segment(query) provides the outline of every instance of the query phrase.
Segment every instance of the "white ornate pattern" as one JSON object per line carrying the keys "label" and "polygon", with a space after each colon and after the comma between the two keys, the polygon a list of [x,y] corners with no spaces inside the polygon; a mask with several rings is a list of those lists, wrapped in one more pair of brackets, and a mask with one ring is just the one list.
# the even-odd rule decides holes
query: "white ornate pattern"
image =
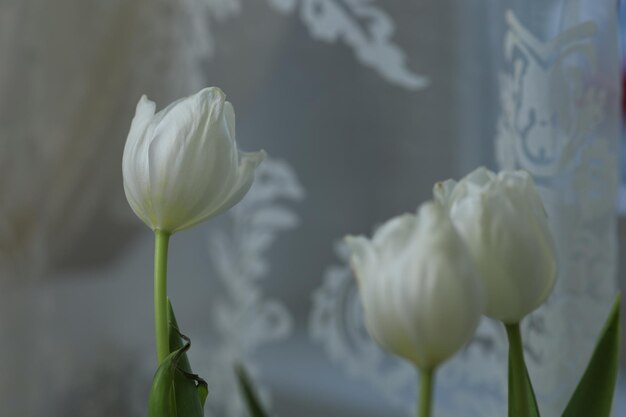
{"label": "white ornate pattern", "polygon": [[[267,274],[269,267],[264,255],[275,240],[279,232],[294,228],[298,223],[298,218],[292,209],[283,203],[297,201],[303,198],[304,193],[292,169],[283,161],[268,159],[258,169],[254,185],[246,197],[229,212],[228,228],[211,233],[209,241],[209,255],[225,292],[212,301],[216,305],[211,316],[217,343],[205,348],[208,361],[206,371],[198,370],[201,375],[206,375],[211,392],[209,404],[209,414],[227,417],[242,417],[246,415],[233,372],[235,362],[244,362],[253,376],[257,371],[251,356],[258,347],[283,339],[288,335],[292,326],[292,319],[283,305],[277,301],[265,298],[258,281]],[[263,398],[268,401],[267,390],[261,388]]]}
{"label": "white ornate pattern", "polygon": [[[429,82],[427,77],[416,73],[407,66],[405,52],[392,40],[395,30],[395,24],[392,18],[378,6],[376,0],[267,0],[271,8],[284,15],[296,13],[306,26],[314,39],[328,43],[343,42],[353,50],[356,58],[360,63],[373,69],[384,79],[391,84],[411,90],[419,90],[425,88]],[[194,81],[205,79],[200,71],[202,61],[213,57],[215,40],[211,27],[211,21],[224,22],[241,14],[243,7],[240,0],[184,0],[176,14],[176,24],[170,26],[172,31],[161,31],[153,33],[153,37],[163,37],[164,44],[174,38],[184,39],[175,43],[183,48],[176,54],[183,57],[183,64],[190,66],[185,71],[194,76]],[[160,7],[151,7],[148,20],[154,22],[163,19],[158,17],[164,14]],[[168,65],[161,60],[169,58],[156,53],[154,60],[166,66]],[[175,85],[180,82],[173,78],[170,83]],[[146,70],[142,65],[140,74],[146,74]]]}
{"label": "white ornate pattern", "polygon": [[501,168],[529,170],[539,183],[556,241],[560,268],[557,286],[547,305],[532,315],[525,325],[525,341],[529,370],[534,381],[543,415],[550,417],[560,414],[584,368],[615,291],[615,206],[617,187],[617,137],[606,137],[606,126],[619,121],[606,119],[604,115],[617,103],[610,100],[606,85],[598,84],[595,38],[598,31],[597,25],[593,20],[577,24],[547,42],[538,39],[518,21],[510,10],[506,15],[508,29],[505,39],[505,60],[507,67],[501,78],[502,111],[496,143]]}
{"label": "white ornate pattern", "polygon": [[512,12],[507,12],[506,17],[509,28],[505,36],[504,54],[511,71],[501,75],[501,94],[503,111],[499,126],[500,132],[497,139],[498,157],[506,167],[518,166],[540,177],[551,176],[559,172],[576,157],[576,151],[602,121],[602,110],[605,100],[606,92],[600,88],[587,85],[584,77],[595,70],[595,49],[591,39],[597,30],[595,22],[585,22],[565,31],[550,42],[542,42],[525,29]]}
{"label": "white ornate pattern", "polygon": [[[393,19],[376,5],[376,0],[267,0],[272,8],[282,14],[290,14],[296,11],[314,39],[330,43],[341,41],[352,48],[358,61],[373,69],[389,83],[411,90],[424,89],[428,84],[428,78],[409,69],[406,63],[406,53],[391,40],[395,30]],[[193,7],[197,12],[208,7],[208,14],[221,22],[242,12],[241,0],[187,0],[198,3]],[[207,50],[212,52],[213,38],[209,31],[204,33]],[[198,13],[192,22],[197,20],[202,13]]]}
{"label": "white ornate pattern", "polygon": [[376,70],[384,79],[393,84],[412,90],[422,89],[428,85],[428,79],[421,75],[416,74],[407,67],[405,60],[405,53],[396,45],[391,40],[395,29],[393,20],[376,5],[374,0],[267,0],[278,12],[289,13],[299,8],[300,17],[307,26],[312,36],[316,39],[331,43],[340,40],[353,49],[358,60],[362,63]]}

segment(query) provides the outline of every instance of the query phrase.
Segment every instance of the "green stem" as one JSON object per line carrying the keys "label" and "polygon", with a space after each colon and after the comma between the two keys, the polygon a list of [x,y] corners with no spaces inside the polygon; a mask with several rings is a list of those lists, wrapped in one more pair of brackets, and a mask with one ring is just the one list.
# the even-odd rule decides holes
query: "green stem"
{"label": "green stem", "polygon": [[532,416],[530,406],[532,400],[532,396],[527,387],[527,370],[524,359],[522,340],[519,323],[509,324],[505,323],[509,344],[509,365],[508,369],[509,399],[509,416],[522,417],[527,417]]}
{"label": "green stem", "polygon": [[430,417],[431,413],[432,403],[432,398],[434,379],[434,370],[428,369],[420,369],[419,403],[418,408],[418,417]]}
{"label": "green stem", "polygon": [[157,356],[159,365],[169,354],[169,336],[167,315],[168,311],[167,294],[167,267],[168,245],[170,233],[159,230],[155,230],[155,237],[154,276],[154,308],[155,324],[156,346]]}

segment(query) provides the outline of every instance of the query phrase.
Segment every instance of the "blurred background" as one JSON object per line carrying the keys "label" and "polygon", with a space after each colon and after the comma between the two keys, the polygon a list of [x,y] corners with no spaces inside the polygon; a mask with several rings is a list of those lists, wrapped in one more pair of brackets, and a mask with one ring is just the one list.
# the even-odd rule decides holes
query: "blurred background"
{"label": "blurred background", "polygon": [[[155,366],[152,306],[152,234],[131,212],[122,189],[121,155],[136,103],[144,92],[160,107],[209,85],[221,86],[236,109],[238,143],[243,150],[265,149],[269,154],[250,193],[238,206],[210,223],[175,235],[170,244],[169,291],[182,330],[192,338],[191,359],[194,370],[209,381],[208,416],[245,417],[231,368],[239,360],[248,367],[273,415],[310,417],[413,416],[416,379],[411,367],[381,352],[363,331],[359,301],[340,239],[347,234],[370,234],[375,226],[428,200],[434,181],[461,177],[476,167],[526,169],[536,176],[557,242],[560,265],[559,283],[548,304],[524,321],[525,348],[544,417],[559,416],[583,370],[618,287],[626,290],[626,147],[622,146],[622,61],[620,56],[617,0],[174,0],[0,0],[0,416],[146,417],[148,390]],[[506,400],[506,338],[498,324],[485,319],[471,344],[441,370],[437,380],[436,417],[504,416]],[[626,386],[623,381],[617,391],[618,412],[626,416]]]}

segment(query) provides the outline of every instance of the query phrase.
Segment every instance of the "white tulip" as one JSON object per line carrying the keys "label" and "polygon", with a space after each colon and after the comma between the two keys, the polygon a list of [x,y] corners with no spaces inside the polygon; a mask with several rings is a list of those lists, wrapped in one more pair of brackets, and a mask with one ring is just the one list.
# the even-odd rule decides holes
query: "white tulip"
{"label": "white tulip", "polygon": [[412,362],[420,369],[432,369],[453,355],[472,337],[483,310],[482,288],[470,256],[444,208],[430,201],[420,207],[417,216],[408,214],[392,219],[378,229],[371,241],[362,236],[346,238],[351,254],[351,263],[359,286],[367,330],[380,345],[391,352]]}
{"label": "white tulip", "polygon": [[246,153],[238,151],[235,139],[235,117],[233,106],[225,100],[225,95],[219,88],[211,87],[177,101],[155,114],[155,103],[143,96],[138,103],[123,154],[123,180],[125,193],[130,205],[137,216],[152,229],[173,233],[196,225],[228,209],[240,201],[252,185],[255,169],[264,157],[264,152]]}
{"label": "white tulip", "polygon": [[466,242],[482,278],[487,299],[486,315],[509,324],[518,323],[523,317],[543,304],[553,289],[556,277],[555,247],[548,227],[546,212],[531,176],[523,171],[495,173],[481,167],[458,182],[451,180],[436,184],[434,188],[435,199],[448,209],[455,226]]}

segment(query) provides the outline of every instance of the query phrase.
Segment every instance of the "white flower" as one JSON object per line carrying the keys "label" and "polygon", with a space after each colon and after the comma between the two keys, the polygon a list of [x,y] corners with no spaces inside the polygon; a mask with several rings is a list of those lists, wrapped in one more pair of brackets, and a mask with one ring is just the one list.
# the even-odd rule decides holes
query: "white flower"
{"label": "white flower", "polygon": [[523,171],[494,173],[482,167],[476,170],[457,183],[451,179],[434,186],[435,199],[447,208],[457,229],[466,242],[482,278],[487,298],[486,315],[510,324],[519,322],[523,317],[542,305],[553,289],[556,278],[556,264],[554,244],[548,227],[546,212],[531,176]]}
{"label": "white flower", "polygon": [[391,352],[412,362],[421,369],[432,369],[455,353],[472,337],[483,310],[482,288],[470,256],[444,208],[430,201],[420,207],[417,216],[407,214],[390,220],[376,231],[371,241],[362,236],[346,238],[351,254],[351,263],[357,279],[365,315],[365,324],[368,331],[379,344]]}
{"label": "white flower", "polygon": [[264,157],[264,152],[246,153],[238,151],[235,139],[235,117],[233,106],[225,100],[225,95],[219,88],[211,87],[177,101],[155,114],[155,104],[144,96],[139,101],[126,143],[123,156],[123,180],[126,196],[135,214],[153,230],[161,230],[172,233],[194,226],[228,209],[240,201],[252,185],[255,169]]}

